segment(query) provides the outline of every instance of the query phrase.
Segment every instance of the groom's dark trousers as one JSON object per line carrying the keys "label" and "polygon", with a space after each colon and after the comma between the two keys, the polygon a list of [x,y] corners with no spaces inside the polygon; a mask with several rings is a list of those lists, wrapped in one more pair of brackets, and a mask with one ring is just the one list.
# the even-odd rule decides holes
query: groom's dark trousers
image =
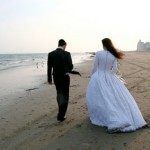
{"label": "groom's dark trousers", "polygon": [[69,75],[65,75],[61,76],[58,76],[60,77],[54,76],[54,81],[56,88],[57,93],[57,97],[58,109],[59,109],[57,119],[60,120],[63,118],[64,118],[65,115],[67,110],[69,98],[69,91],[70,79]]}
{"label": "groom's dark trousers", "polygon": [[57,93],[58,112],[57,119],[62,121],[66,113],[68,105],[69,98],[69,94],[70,78],[68,72],[70,72],[73,68],[72,59],[70,53],[59,48],[57,48],[57,49],[53,51],[48,54],[48,82],[51,82],[52,80],[52,76],[53,74],[53,78]]}

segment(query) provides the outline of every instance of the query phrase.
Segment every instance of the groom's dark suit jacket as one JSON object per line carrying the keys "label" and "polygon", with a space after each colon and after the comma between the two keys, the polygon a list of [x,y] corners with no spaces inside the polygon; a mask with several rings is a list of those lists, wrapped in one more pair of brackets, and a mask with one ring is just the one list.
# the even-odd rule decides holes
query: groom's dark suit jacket
{"label": "groom's dark suit jacket", "polygon": [[60,48],[57,48],[57,49],[53,51],[48,54],[48,63],[47,61],[48,69],[47,67],[48,71],[47,69],[48,73],[47,71],[48,79],[48,81],[52,81],[52,73],[55,76],[59,76],[57,77],[64,75],[68,72],[70,72],[73,68],[72,59],[70,53]]}

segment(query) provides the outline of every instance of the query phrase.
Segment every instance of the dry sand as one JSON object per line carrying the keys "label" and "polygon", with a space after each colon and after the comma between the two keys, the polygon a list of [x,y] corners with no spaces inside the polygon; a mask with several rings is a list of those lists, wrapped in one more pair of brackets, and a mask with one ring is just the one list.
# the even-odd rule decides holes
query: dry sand
{"label": "dry sand", "polygon": [[[77,70],[81,72],[82,77],[71,75],[70,96],[70,100],[68,109],[67,114],[67,119],[63,122],[58,122],[56,119],[57,112],[56,93],[54,85],[50,86],[46,82],[36,89],[26,91],[20,95],[16,95],[8,98],[14,99],[15,103],[8,106],[10,107],[5,107],[0,113],[0,150],[150,150],[150,128],[145,128],[137,130],[136,132],[128,133],[108,134],[104,128],[93,125],[90,123],[86,107],[85,100],[85,96],[86,88],[88,84],[89,80],[89,76],[93,65],[93,60],[87,61],[76,66]],[[126,52],[126,57],[121,63],[120,68],[124,79],[126,80],[128,88],[134,97],[145,119],[149,126],[150,122],[150,56],[150,52]]]}

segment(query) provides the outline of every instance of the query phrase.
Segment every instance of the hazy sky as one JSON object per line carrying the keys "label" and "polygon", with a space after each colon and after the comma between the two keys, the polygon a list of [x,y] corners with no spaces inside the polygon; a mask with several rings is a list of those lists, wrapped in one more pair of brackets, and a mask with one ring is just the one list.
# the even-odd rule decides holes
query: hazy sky
{"label": "hazy sky", "polygon": [[106,37],[111,38],[115,46],[123,50],[135,50],[139,39],[145,42],[150,41],[150,23],[149,19],[150,9],[150,4],[149,0],[0,0],[0,53],[21,53],[48,52],[56,48],[58,40],[61,38],[65,39],[68,44],[67,49],[68,51],[73,52],[96,51],[102,48],[101,44],[101,40]]}

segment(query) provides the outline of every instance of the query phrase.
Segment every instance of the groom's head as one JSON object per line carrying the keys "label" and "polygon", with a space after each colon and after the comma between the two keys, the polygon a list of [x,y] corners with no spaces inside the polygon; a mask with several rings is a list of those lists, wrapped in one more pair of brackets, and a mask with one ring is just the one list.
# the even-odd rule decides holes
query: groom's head
{"label": "groom's head", "polygon": [[68,44],[64,41],[66,40],[60,39],[58,42],[58,46],[63,48],[65,51],[65,49],[67,45]]}

